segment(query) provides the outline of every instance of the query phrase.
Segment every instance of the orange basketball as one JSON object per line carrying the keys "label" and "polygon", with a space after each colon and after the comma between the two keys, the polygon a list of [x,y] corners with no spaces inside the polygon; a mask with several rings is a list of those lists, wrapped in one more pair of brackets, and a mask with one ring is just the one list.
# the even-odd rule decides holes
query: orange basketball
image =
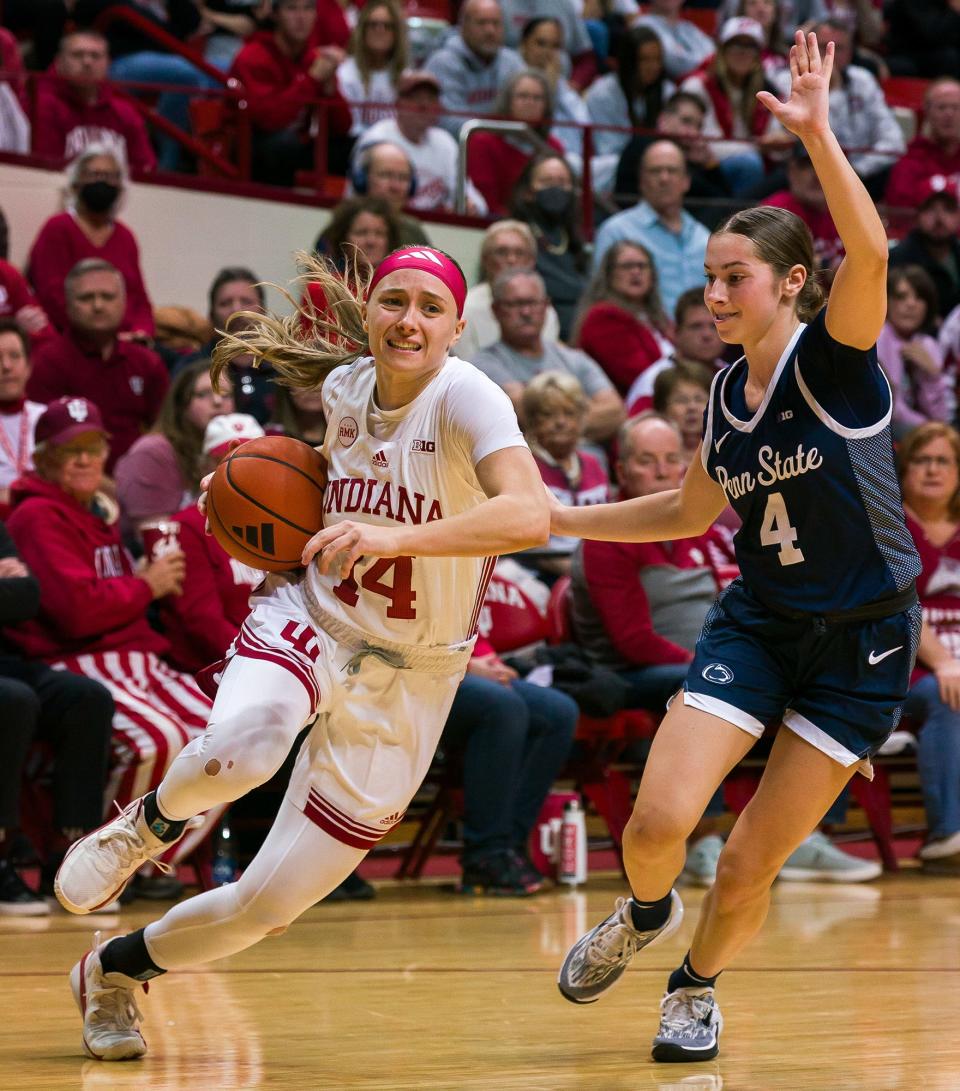
{"label": "orange basketball", "polygon": [[212,533],[228,554],[247,565],[269,571],[281,571],[300,566],[302,550],[306,543],[322,526],[326,465],[319,453],[303,442],[286,437],[266,436],[245,442],[219,464],[208,491],[207,514]]}

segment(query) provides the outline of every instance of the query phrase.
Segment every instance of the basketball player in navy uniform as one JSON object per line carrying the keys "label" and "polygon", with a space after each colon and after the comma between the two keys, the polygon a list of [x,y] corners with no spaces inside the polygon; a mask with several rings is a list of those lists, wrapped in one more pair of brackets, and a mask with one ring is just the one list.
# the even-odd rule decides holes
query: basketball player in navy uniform
{"label": "basketball player in navy uniform", "polygon": [[743,521],[734,543],[742,576],[725,590],[707,617],[682,693],[674,698],[653,743],[622,845],[632,896],[573,946],[561,967],[558,984],[563,997],[580,1004],[593,1003],[618,980],[636,951],[676,932],[684,910],[672,883],[683,868],[685,841],[715,789],[769,725],[780,725],[759,789],[740,816],[721,855],[715,884],[707,895],[690,950],[667,984],[652,1056],[659,1061],[702,1061],[717,1055],[722,1022],[714,987],[718,976],[760,929],[768,911],[770,887],[785,860],[817,824],[852,774],[871,775],[870,758],[898,721],[917,647],[921,620],[913,582],[921,569],[904,521],[890,437],[891,391],[877,363],[875,341],[884,320],[887,238],[872,202],[828,126],[828,100],[833,44],[821,60],[815,36],[798,34],[790,56],[792,87],[787,103],[761,91],[758,98],[808,150],[847,251],[825,309],[813,276],[813,244],[805,225],[785,209],[753,208],[736,214],[714,231],[707,246],[705,299],[724,342],[743,345],[745,356],[715,378],[701,446],[679,490],[611,505],[564,509],[553,500],[553,533],[617,541],[653,541],[701,534],[729,502]]}

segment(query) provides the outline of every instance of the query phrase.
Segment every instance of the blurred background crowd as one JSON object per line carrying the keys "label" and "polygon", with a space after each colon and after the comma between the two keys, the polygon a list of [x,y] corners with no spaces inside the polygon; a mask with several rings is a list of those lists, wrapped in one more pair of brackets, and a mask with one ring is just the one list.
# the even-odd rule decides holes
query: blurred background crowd
{"label": "blurred background crowd", "polygon": [[[960,328],[960,2],[956,0],[651,0],[191,0],[1,0],[0,18],[0,161],[63,172],[63,207],[39,226],[21,268],[11,264],[0,210],[0,582],[0,914],[46,914],[54,871],[71,840],[158,783],[173,756],[204,726],[211,699],[206,666],[220,659],[236,634],[260,575],[228,558],[206,534],[194,506],[199,482],[237,441],[274,433],[320,444],[326,428],[317,391],[290,393],[251,359],[235,361],[221,390],[211,386],[208,357],[231,316],[265,309],[257,269],[227,264],[211,280],[207,299],[153,300],[154,259],[121,216],[131,185],[157,179],[255,196],[308,195],[330,212],[311,249],[347,274],[370,271],[397,245],[429,244],[439,225],[481,233],[478,268],[468,268],[467,329],[456,351],[508,391],[547,486],[567,504],[589,504],[676,488],[698,444],[712,376],[739,355],[720,341],[701,292],[708,231],[735,209],[760,203],[789,208],[810,226],[825,288],[844,251],[808,157],[754,98],[789,86],[788,46],[798,28],[836,46],[830,116],[839,140],[884,216],[890,236],[889,314],[876,350],[893,392],[893,427],[910,527],[921,553],[926,624],[905,727],[890,746],[915,749],[927,826],[921,866],[932,872],[960,874],[960,442],[956,429]],[[444,732],[443,759],[462,789],[462,890],[526,896],[545,885],[528,841],[556,781],[592,759],[640,764],[665,703],[681,684],[703,619],[718,590],[737,575],[732,546],[737,521],[729,510],[703,538],[638,546],[564,541],[500,561],[481,620],[479,645]],[[834,843],[846,819],[846,793],[783,869],[785,880],[870,880],[881,865]],[[717,793],[690,843],[686,878],[710,884],[735,793]],[[169,898],[177,880],[157,872],[138,877],[135,894]],[[208,847],[211,822],[179,846],[173,864]],[[337,896],[370,897],[374,890],[356,875]]]}

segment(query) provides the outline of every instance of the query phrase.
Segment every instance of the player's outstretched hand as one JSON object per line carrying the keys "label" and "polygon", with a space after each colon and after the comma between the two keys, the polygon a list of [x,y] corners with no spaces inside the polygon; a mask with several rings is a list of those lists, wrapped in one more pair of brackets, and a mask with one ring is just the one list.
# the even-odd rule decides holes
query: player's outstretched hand
{"label": "player's outstretched hand", "polygon": [[306,568],[315,558],[321,575],[331,574],[345,580],[351,573],[354,563],[363,556],[393,557],[399,553],[395,531],[391,528],[346,520],[322,529],[307,542],[302,554],[302,563]]}
{"label": "player's outstretched hand", "polygon": [[551,522],[551,532],[555,534],[562,534],[560,527],[560,523],[565,515],[569,510],[568,505],[563,504],[551,490],[544,484],[544,489],[547,499]]}
{"label": "player's outstretched hand", "polygon": [[763,91],[757,93],[757,99],[773,114],[783,127],[800,138],[829,131],[828,115],[830,82],[834,59],[834,42],[829,42],[824,55],[821,59],[816,34],[805,34],[798,30],[790,50],[791,89],[788,101],[782,102],[773,94]]}

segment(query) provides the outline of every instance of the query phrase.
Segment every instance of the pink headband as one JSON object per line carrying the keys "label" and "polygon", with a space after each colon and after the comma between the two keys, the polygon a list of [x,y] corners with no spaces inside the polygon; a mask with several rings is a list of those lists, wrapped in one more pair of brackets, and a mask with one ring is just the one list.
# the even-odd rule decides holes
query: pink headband
{"label": "pink headband", "polygon": [[433,275],[449,289],[454,299],[458,317],[462,316],[467,288],[463,275],[456,263],[440,251],[427,247],[399,249],[388,255],[377,268],[370,283],[369,293],[371,294],[379,282],[392,272],[401,269],[417,269]]}

